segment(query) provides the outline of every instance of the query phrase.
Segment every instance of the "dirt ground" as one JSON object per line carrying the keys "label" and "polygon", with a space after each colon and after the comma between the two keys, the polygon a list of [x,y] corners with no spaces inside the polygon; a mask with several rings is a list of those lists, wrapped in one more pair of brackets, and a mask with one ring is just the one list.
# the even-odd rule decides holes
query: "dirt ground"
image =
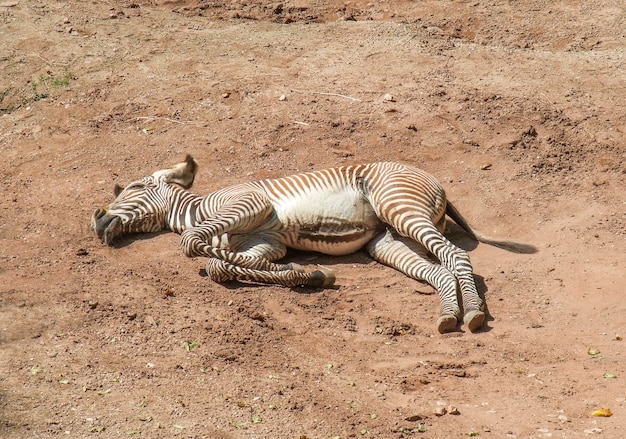
{"label": "dirt ground", "polygon": [[[621,438],[626,436],[626,254],[626,13],[622,0],[562,1],[410,1],[334,0],[133,2],[0,0],[0,395],[0,436],[8,438],[62,437],[231,438]],[[175,233],[135,237],[109,249],[88,229],[92,210],[112,200],[112,188],[181,161],[188,152],[201,164],[194,190],[202,194],[233,183],[344,164],[394,160],[419,166],[440,178],[457,207],[482,232],[539,246],[535,255],[516,255],[451,234],[451,238],[470,251],[479,287],[486,297],[490,318],[483,332],[460,331],[443,336],[437,333],[438,299],[431,288],[370,260],[364,252],[337,258],[293,252],[287,257],[312,269],[319,263],[336,271],[338,289],[320,291],[242,284],[214,284],[203,275],[204,260],[183,257]],[[611,410],[611,417],[591,416],[600,407]]]}

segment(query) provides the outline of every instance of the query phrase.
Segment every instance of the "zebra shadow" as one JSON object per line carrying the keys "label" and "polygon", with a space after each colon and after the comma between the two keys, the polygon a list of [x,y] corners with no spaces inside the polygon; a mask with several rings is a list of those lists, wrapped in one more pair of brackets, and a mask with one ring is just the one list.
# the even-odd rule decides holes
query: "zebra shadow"
{"label": "zebra shadow", "polygon": [[119,249],[127,247],[136,241],[141,241],[153,239],[158,236],[165,234],[172,233],[166,230],[154,232],[145,232],[141,233],[118,236],[114,241],[111,246],[111,247],[115,249]]}
{"label": "zebra shadow", "polygon": [[[333,256],[310,252],[289,249],[286,257],[280,261],[284,263],[294,262],[304,266],[315,265],[327,266],[351,264],[358,265],[365,265],[372,262],[372,258],[363,250],[345,256]],[[447,221],[445,236],[456,246],[466,251],[470,252],[478,246],[478,242],[473,239],[459,226],[452,222]],[[483,277],[474,272],[473,276],[478,293],[484,304],[484,310],[487,320],[479,332],[487,332],[492,329],[487,322],[495,320],[489,311],[486,296],[488,288]],[[219,283],[226,289],[234,291],[243,288],[267,288],[267,284],[233,280]],[[294,292],[300,294],[320,294],[324,288],[298,286],[289,288]],[[140,235],[142,239],[150,239],[166,231]],[[134,239],[122,239],[118,245],[123,246],[130,244]],[[339,290],[342,286],[338,277],[338,283],[327,289],[334,290]],[[199,270],[199,276],[208,277],[207,271],[203,268]]]}

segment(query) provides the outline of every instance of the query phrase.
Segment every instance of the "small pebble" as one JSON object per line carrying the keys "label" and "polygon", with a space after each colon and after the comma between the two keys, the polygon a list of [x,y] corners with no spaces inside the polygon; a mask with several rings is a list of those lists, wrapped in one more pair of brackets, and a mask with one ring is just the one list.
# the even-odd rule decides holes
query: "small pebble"
{"label": "small pebble", "polygon": [[287,98],[284,94],[279,97],[279,101],[286,101],[287,99]]}
{"label": "small pebble", "polygon": [[383,100],[387,102],[394,102],[396,101],[394,97],[391,94],[387,93],[383,96]]}
{"label": "small pebble", "polygon": [[447,412],[447,411],[446,407],[440,406],[436,408],[435,407],[434,412],[435,416],[444,416]]}

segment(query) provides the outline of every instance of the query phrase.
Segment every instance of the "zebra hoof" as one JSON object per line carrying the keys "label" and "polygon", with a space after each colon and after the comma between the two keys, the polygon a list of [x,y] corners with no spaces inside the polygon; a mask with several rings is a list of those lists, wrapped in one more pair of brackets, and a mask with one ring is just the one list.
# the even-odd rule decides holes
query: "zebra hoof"
{"label": "zebra hoof", "polygon": [[455,330],[458,322],[456,317],[451,315],[443,315],[438,318],[437,323],[438,332],[442,334],[446,333],[451,332]]}
{"label": "zebra hoof", "polygon": [[482,327],[485,320],[485,316],[484,312],[477,310],[471,310],[466,312],[464,318],[464,322],[465,324],[471,332],[476,332]]}
{"label": "zebra hoof", "polygon": [[322,267],[319,268],[319,269],[311,273],[311,276],[308,284],[309,286],[325,288],[329,288],[333,286],[336,279],[335,275],[332,271]]}

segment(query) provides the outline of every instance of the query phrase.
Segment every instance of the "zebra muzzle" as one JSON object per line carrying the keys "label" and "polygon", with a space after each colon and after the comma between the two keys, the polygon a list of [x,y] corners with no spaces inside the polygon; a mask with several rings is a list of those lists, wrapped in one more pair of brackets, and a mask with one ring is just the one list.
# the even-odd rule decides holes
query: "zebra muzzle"
{"label": "zebra muzzle", "polygon": [[121,232],[121,220],[118,216],[108,215],[105,209],[99,208],[95,210],[92,219],[92,227],[101,241],[107,245],[112,245],[114,238],[118,236]]}

